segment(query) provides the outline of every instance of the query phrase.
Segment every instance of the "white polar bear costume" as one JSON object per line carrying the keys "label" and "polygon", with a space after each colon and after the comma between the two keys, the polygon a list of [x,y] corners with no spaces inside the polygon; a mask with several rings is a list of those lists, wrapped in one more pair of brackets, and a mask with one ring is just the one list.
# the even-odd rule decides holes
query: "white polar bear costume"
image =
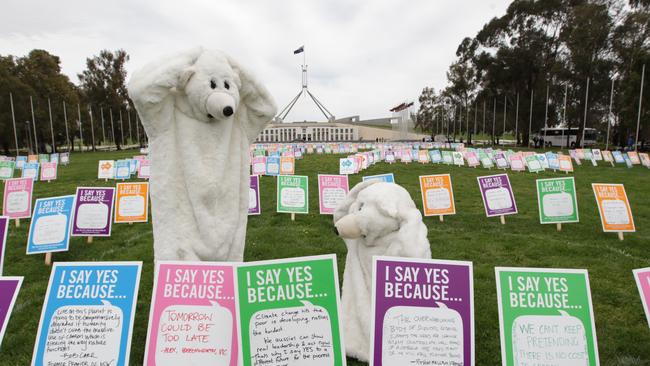
{"label": "white polar bear costume", "polygon": [[428,229],[422,221],[421,214],[407,191],[397,184],[382,182],[378,180],[370,180],[358,184],[349,193],[344,201],[340,203],[335,212],[333,218],[337,232],[344,240],[348,249],[343,279],[342,298],[342,311],[346,354],[362,361],[368,361],[370,341],[372,274],[372,256],[388,256],[422,258],[431,258],[431,250],[427,235]]}
{"label": "white polar bear costume", "polygon": [[129,94],[135,105],[149,139],[149,154],[152,168],[150,177],[154,239],[154,252],[156,260],[243,261],[249,199],[249,146],[277,112],[275,103],[265,88],[256,81],[254,77],[223,52],[196,48],[152,63],[133,74],[128,86]]}

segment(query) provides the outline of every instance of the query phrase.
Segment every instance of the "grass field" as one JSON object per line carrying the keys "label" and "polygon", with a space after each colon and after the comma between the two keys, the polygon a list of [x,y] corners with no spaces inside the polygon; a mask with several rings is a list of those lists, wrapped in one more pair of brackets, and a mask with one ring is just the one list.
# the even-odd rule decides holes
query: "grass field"
{"label": "grass field", "polygon": [[[551,172],[537,174],[509,172],[520,214],[507,217],[507,225],[501,225],[498,218],[486,218],[475,176],[496,173],[485,169],[426,164],[389,164],[379,163],[362,173],[368,175],[393,172],[397,183],[405,187],[421,209],[422,205],[418,181],[419,174],[451,173],[458,214],[439,222],[437,218],[425,218],[434,258],[472,261],[474,265],[476,365],[501,365],[494,266],[512,266],[584,268],[589,270],[601,365],[650,365],[650,333],[632,274],[631,269],[650,266],[650,170],[639,167],[628,169],[623,166],[576,167],[575,175],[581,223],[564,225],[561,233],[552,225],[539,225],[534,179],[565,175]],[[318,215],[317,173],[338,173],[338,156],[310,155],[297,162],[296,174],[310,176],[310,215],[297,215],[295,223],[290,221],[290,215],[275,213],[275,177],[261,177],[262,215],[249,218],[245,261],[333,253],[337,254],[340,279],[344,270],[345,248],[343,241],[333,234],[331,216]],[[20,228],[10,227],[4,270],[5,276],[26,276],[0,350],[0,365],[29,365],[50,271],[43,263],[44,255],[25,256],[29,220],[22,220]],[[135,366],[142,363],[146,335],[153,276],[152,229],[150,224],[116,224],[111,238],[96,238],[93,244],[87,244],[85,238],[73,237],[68,252],[54,254],[54,261],[143,261],[144,265],[137,304],[130,363]],[[114,185],[96,179],[98,159],[115,159],[136,155],[136,150],[107,153],[75,153],[69,166],[60,168],[58,180],[52,183],[36,182],[35,198],[74,194],[76,186],[97,186]],[[635,218],[637,233],[626,234],[622,243],[614,233],[603,233],[591,186],[593,182],[624,183]],[[351,187],[362,179],[360,174],[349,177]],[[361,365],[349,359],[349,365]]]}

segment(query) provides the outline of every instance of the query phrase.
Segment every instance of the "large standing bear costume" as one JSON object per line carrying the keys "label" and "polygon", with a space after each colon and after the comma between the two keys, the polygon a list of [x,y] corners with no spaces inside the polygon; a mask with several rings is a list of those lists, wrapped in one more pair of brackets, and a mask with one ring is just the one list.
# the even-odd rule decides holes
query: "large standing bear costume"
{"label": "large standing bear costume", "polygon": [[249,195],[249,146],[277,112],[275,103],[264,87],[248,72],[223,52],[197,48],[155,61],[133,74],[128,86],[129,94],[135,105],[149,140],[149,154],[152,168],[150,178],[153,222],[155,259],[165,260],[242,261],[245,241]]}

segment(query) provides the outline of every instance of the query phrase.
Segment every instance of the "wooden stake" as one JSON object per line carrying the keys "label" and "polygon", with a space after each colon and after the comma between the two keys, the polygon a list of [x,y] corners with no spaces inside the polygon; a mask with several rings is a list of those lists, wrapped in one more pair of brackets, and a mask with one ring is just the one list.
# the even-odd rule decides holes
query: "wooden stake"
{"label": "wooden stake", "polygon": [[505,225],[506,221],[505,223],[505,215],[501,215],[500,218],[500,220],[501,224]]}
{"label": "wooden stake", "polygon": [[93,243],[93,236],[88,236],[87,238],[87,242],[88,244]]}
{"label": "wooden stake", "polygon": [[295,221],[295,213],[291,213],[291,220],[294,221]]}
{"label": "wooden stake", "polygon": [[15,225],[17,228],[20,227],[20,220],[21,219],[17,218],[15,220]]}
{"label": "wooden stake", "polygon": [[620,241],[623,241],[624,239],[624,233],[622,232],[618,232],[618,237]]}
{"label": "wooden stake", "polygon": [[561,223],[557,223],[556,225],[557,231],[561,231],[562,229],[562,225]]}
{"label": "wooden stake", "polygon": [[439,215],[440,222],[444,222],[444,215]]}
{"label": "wooden stake", "polygon": [[51,266],[52,262],[52,254],[51,252],[47,252],[45,255],[45,262],[44,260],[45,265],[50,266]]}

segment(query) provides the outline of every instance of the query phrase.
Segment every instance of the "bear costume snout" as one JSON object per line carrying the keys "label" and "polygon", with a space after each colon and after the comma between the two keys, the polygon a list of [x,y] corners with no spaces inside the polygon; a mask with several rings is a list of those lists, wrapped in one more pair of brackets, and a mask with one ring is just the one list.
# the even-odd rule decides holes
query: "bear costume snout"
{"label": "bear costume snout", "polygon": [[208,113],[208,118],[212,119],[216,118],[219,119],[231,117],[235,111],[235,101],[233,97],[229,94],[222,92],[212,92],[206,100],[206,109]]}

